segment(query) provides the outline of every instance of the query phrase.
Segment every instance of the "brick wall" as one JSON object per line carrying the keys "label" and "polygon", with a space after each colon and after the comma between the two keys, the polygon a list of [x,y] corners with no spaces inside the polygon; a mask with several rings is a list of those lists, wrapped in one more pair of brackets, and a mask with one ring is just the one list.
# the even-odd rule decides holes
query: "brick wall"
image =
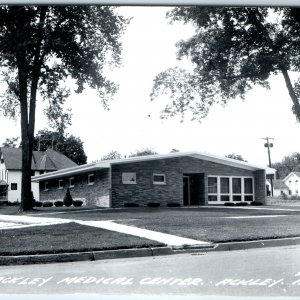
{"label": "brick wall", "polygon": [[[69,189],[73,199],[80,199],[84,201],[86,205],[95,205],[105,207],[110,206],[110,199],[109,195],[110,191],[109,180],[109,169],[82,174],[69,176],[64,178],[53,179],[48,181],[48,191],[44,191],[44,182],[40,182],[40,197],[41,201],[47,201],[63,200],[66,193],[66,191],[69,186],[69,177],[74,177],[74,187]],[[94,174],[95,176],[94,185],[87,185],[88,174]],[[58,189],[58,179],[64,179],[64,185],[63,189]]]}
{"label": "brick wall", "polygon": [[255,188],[255,200],[263,202],[265,205],[266,201],[266,175],[265,170],[259,170],[254,172]]}
{"label": "brick wall", "polygon": [[[135,202],[144,205],[151,201],[159,201],[163,207],[169,202],[178,202],[183,206],[183,175],[204,173],[202,178],[205,183],[205,188],[199,191],[204,196],[204,200],[202,204],[207,204],[207,175],[240,176],[254,176],[254,172],[247,170],[198,159],[187,157],[181,157],[177,158],[163,159],[131,163],[116,164],[111,166],[112,178],[112,207],[123,206],[125,202]],[[137,184],[128,185],[122,183],[122,172],[136,172]],[[166,174],[166,185],[153,185],[153,173],[161,173]],[[256,178],[261,178],[258,172]],[[258,196],[261,197],[261,192],[258,192]],[[257,188],[261,189],[260,184]]]}

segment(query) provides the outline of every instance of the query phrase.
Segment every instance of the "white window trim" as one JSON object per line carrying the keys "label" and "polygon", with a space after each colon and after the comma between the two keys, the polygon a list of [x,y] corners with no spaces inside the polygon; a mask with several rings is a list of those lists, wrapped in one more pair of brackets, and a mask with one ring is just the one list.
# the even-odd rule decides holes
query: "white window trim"
{"label": "white window trim", "polygon": [[[73,188],[75,186],[75,178],[74,177],[70,177],[69,180],[69,188]],[[73,186],[72,184],[71,186],[71,180],[73,180],[74,182]]]}
{"label": "white window trim", "polygon": [[63,185],[60,184],[60,182],[64,182],[64,180],[63,179],[59,179],[58,182],[58,189],[63,189]]}
{"label": "white window trim", "polygon": [[[208,196],[217,196],[217,201],[208,201],[208,204],[220,204],[225,202],[227,201],[221,201],[221,195],[229,195],[230,197],[229,201],[234,203],[238,203],[243,202],[251,203],[252,201],[247,201],[245,200],[245,196],[253,196],[253,201],[255,200],[255,191],[254,186],[255,188],[254,180],[254,176],[231,176],[213,175],[209,175],[206,177],[213,177],[217,178],[217,193],[208,193]],[[224,178],[229,178],[229,194],[221,193],[220,189],[221,189],[220,183],[221,181],[221,177]],[[232,179],[234,178],[241,178],[241,193],[233,193],[232,188]],[[252,194],[246,193],[244,191],[244,179],[247,178],[251,178],[252,180],[252,188],[253,192]],[[233,201],[233,196],[238,196],[241,195],[241,201]]]}
{"label": "white window trim", "polygon": [[[122,172],[122,184],[131,184],[136,185],[137,183],[136,176],[136,172]],[[135,181],[124,181],[123,176],[123,174],[127,174],[125,173],[135,174]]]}
{"label": "white window trim", "polygon": [[93,181],[94,182],[90,182],[90,178],[93,177],[94,177],[94,179],[95,181],[95,176],[92,172],[92,174],[88,174],[88,185],[93,185],[96,183]]}
{"label": "white window trim", "polygon": [[45,182],[44,185],[44,191],[48,191],[49,190],[48,186],[49,182]]}
{"label": "white window trim", "polygon": [[[153,184],[158,185],[166,185],[166,174],[154,173],[153,174],[153,178],[152,176],[153,180]],[[162,176],[164,177],[164,181],[162,182],[160,182],[154,181],[154,176]]]}

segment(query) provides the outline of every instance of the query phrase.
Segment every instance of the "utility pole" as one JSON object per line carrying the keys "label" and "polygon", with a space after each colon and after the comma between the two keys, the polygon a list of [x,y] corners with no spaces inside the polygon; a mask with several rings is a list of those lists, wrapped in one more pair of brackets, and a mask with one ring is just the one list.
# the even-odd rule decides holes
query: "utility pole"
{"label": "utility pole", "polygon": [[[273,138],[265,137],[267,138],[262,138],[267,141],[263,146],[268,148],[268,153],[269,165],[270,169],[272,167],[271,162],[270,148],[274,147],[272,142],[271,144],[269,140],[274,140],[274,138]],[[273,174],[270,175],[271,189],[271,194],[273,198]]]}

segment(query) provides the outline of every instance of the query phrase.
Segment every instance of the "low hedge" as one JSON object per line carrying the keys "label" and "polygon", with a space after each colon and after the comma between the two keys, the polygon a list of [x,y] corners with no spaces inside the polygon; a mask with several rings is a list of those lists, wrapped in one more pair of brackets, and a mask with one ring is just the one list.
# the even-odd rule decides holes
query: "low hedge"
{"label": "low hedge", "polygon": [[55,201],[54,204],[55,207],[62,207],[63,205],[63,201],[59,200],[57,201]]}
{"label": "low hedge", "polygon": [[232,202],[226,202],[225,201],[224,206],[234,206],[236,205]]}
{"label": "low hedge", "polygon": [[39,201],[35,201],[35,207],[42,207],[43,205],[43,203]]}
{"label": "low hedge", "polygon": [[249,204],[246,202],[240,202],[236,203],[236,206],[246,206]]}
{"label": "low hedge", "polygon": [[52,207],[53,205],[53,203],[48,201],[44,202],[43,202],[42,206],[43,204],[43,207]]}
{"label": "low hedge", "polygon": [[78,207],[82,206],[83,202],[82,200],[73,200],[73,205],[74,207]]}
{"label": "low hedge", "polygon": [[139,207],[139,204],[138,203],[126,202],[125,204],[124,202],[124,207]]}
{"label": "low hedge", "polygon": [[176,202],[168,202],[167,205],[167,207],[180,207],[181,206],[180,203]]}
{"label": "low hedge", "polygon": [[250,203],[252,204],[250,205],[257,206],[261,206],[264,204],[260,201],[254,201]]}
{"label": "low hedge", "polygon": [[160,203],[158,202],[148,202],[147,205],[149,207],[159,207],[160,205]]}

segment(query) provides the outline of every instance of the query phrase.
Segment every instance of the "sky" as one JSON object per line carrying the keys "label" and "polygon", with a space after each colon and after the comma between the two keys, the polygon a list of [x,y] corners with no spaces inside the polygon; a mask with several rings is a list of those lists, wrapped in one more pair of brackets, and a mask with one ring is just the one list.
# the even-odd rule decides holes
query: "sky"
{"label": "sky", "polygon": [[[120,152],[123,156],[127,156],[143,148],[150,148],[161,154],[169,153],[173,148],[183,151],[194,151],[210,153],[221,156],[233,153],[242,155],[249,163],[265,166],[268,164],[268,157],[263,138],[267,137],[274,138],[273,142],[274,146],[271,150],[271,162],[280,162],[282,158],[295,152],[300,152],[300,125],[291,111],[292,104],[285,85],[283,77],[279,75],[271,78],[271,89],[267,90],[260,87],[256,87],[248,93],[244,101],[237,99],[231,99],[226,107],[215,105],[211,110],[209,114],[202,122],[192,121],[187,116],[182,123],[180,118],[160,119],[161,112],[166,104],[165,100],[162,96],[151,102],[150,95],[155,76],[160,72],[168,68],[178,66],[184,67],[189,65],[189,61],[177,61],[176,56],[176,41],[190,37],[194,31],[193,26],[180,23],[169,24],[165,16],[166,12],[172,8],[160,7],[121,7],[118,12],[127,17],[134,17],[122,38],[123,49],[122,58],[122,66],[110,73],[110,79],[119,84],[119,90],[113,101],[109,103],[109,111],[104,109],[95,91],[87,89],[81,94],[72,93],[66,103],[66,107],[72,108],[72,125],[65,131],[80,138],[84,144],[84,149],[88,157],[88,163],[99,159],[113,150]],[[19,120],[13,121],[0,116],[0,145],[7,138],[20,136]],[[37,111],[36,132],[48,126],[42,111],[42,106],[38,102]]]}

